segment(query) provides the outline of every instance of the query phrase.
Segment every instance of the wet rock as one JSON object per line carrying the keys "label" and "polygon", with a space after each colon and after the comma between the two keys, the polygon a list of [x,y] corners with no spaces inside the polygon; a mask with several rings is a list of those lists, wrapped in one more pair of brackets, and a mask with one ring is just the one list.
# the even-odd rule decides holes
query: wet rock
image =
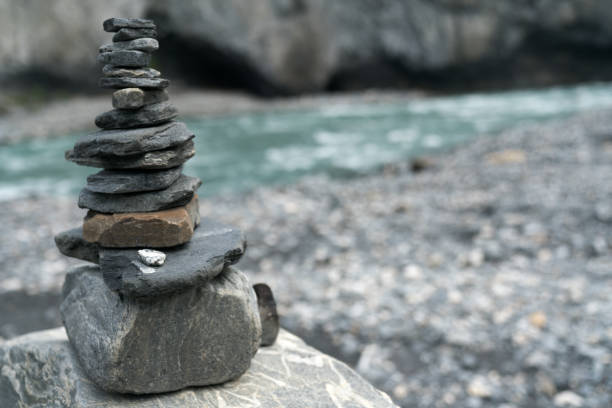
{"label": "wet rock", "polygon": [[70,346],[64,327],[45,331],[32,333],[0,344],[0,366],[6,367],[0,379],[0,395],[6,407],[79,407],[92,406],[108,408],[122,408],[127,407],[142,408],[155,406],[193,408],[226,406],[233,407],[243,406],[247,400],[260,407],[275,408],[317,406],[334,406],[340,397],[347,406],[366,405],[373,408],[389,408],[394,407],[387,395],[377,390],[345,364],[306,345],[302,340],[282,329],[274,347],[258,350],[246,375],[226,387],[200,387],[172,393],[138,397],[107,393],[95,386],[87,377]]}
{"label": "wet rock", "polygon": [[107,77],[99,79],[99,86],[103,88],[118,89],[131,87],[142,88],[160,89],[167,88],[170,82],[166,79],[160,78],[116,77]]}
{"label": "wet rock", "polygon": [[177,146],[161,150],[157,150],[148,152],[143,155],[136,155],[126,156],[122,155],[116,156],[111,155],[95,157],[79,156],[72,149],[66,152],[66,159],[81,165],[109,169],[126,169],[153,170],[166,169],[180,166],[195,155],[195,148],[192,139]]}
{"label": "wet rock", "polygon": [[150,268],[142,263],[136,249],[116,249],[102,248],[100,255],[100,267],[106,284],[112,289],[129,296],[144,297],[152,297],[183,290],[190,287],[199,286],[204,282],[215,277],[227,266],[238,262],[244,253],[246,246],[246,241],[241,231],[207,218],[203,218],[200,225],[196,230],[191,240],[184,245],[179,247],[165,249],[166,260],[163,266],[155,268],[153,274]]}
{"label": "wet rock", "polygon": [[159,150],[185,143],[195,136],[182,122],[173,122],[157,126],[137,129],[104,130],[92,133],[83,137],[76,142],[73,149],[73,155],[81,157],[112,156],[126,156]]}
{"label": "wet rock", "polygon": [[140,192],[161,190],[167,188],[181,176],[182,167],[178,167],[165,170],[141,172],[137,171],[128,171],[104,170],[87,177],[87,183],[86,188],[91,191],[99,193],[114,194],[133,193]]}
{"label": "wet rock", "polygon": [[120,41],[109,44],[105,44],[98,49],[99,53],[124,50],[128,50],[141,51],[150,53],[159,50],[159,43],[156,39],[152,38],[140,38],[130,41]]}
{"label": "wet rock", "polygon": [[190,240],[196,227],[200,220],[197,195],[185,206],[174,208],[167,210],[142,213],[108,214],[102,214],[90,211],[85,218],[83,224],[83,237],[86,241],[94,243],[104,247],[151,247],[162,248],[180,245]]}
{"label": "wet rock", "polygon": [[113,37],[113,42],[117,42],[126,41],[143,38],[157,38],[157,33],[156,29],[146,28],[121,28]]}
{"label": "wet rock", "polygon": [[156,29],[155,23],[151,20],[138,18],[109,18],[103,22],[103,27],[104,31],[109,32],[116,32],[123,28],[148,29]]}
{"label": "wet rock", "polygon": [[131,110],[140,108],[146,105],[149,105],[167,101],[169,98],[168,93],[164,90],[154,90],[144,91],[138,88],[123,88],[125,89],[118,90],[113,93],[112,100],[112,104],[115,109],[129,109]]}
{"label": "wet rock", "polygon": [[87,208],[94,211],[108,214],[136,212],[145,212],[158,211],[181,206],[187,204],[193,197],[195,192],[202,183],[198,178],[181,175],[175,182],[166,189],[163,190],[129,194],[106,194],[93,192],[85,188],[80,192],[78,204],[80,208]]}
{"label": "wet rock", "polygon": [[222,383],[240,377],[247,369],[260,344],[261,328],[255,296],[247,277],[236,269],[229,267],[215,278],[204,282],[199,286],[151,300],[122,296],[106,287],[98,267],[83,267],[69,271],[63,290],[63,301],[60,309],[68,337],[83,370],[89,379],[104,390],[111,392],[139,394],[168,392],[191,386],[199,386]]}
{"label": "wet rock", "polygon": [[277,313],[275,300],[270,287],[265,284],[261,283],[253,286],[256,294],[262,327],[262,333],[261,346],[269,346],[273,345],[277,338],[280,326],[279,323],[279,317]]}
{"label": "wet rock", "polygon": [[138,250],[138,255],[140,259],[145,265],[150,266],[162,266],[166,259],[166,254],[160,251],[153,250],[149,249]]}
{"label": "wet rock", "polygon": [[95,125],[103,129],[126,129],[147,126],[153,126],[168,122],[178,116],[178,112],[176,108],[168,102],[161,102],[143,106],[142,108],[135,110],[116,109],[111,111],[106,112],[96,117]]}
{"label": "wet rock", "polygon": [[98,63],[103,64],[108,64],[119,67],[130,67],[139,68],[148,66],[150,62],[150,54],[139,51],[131,50],[116,50],[118,51],[107,52],[98,54],[97,59]]}
{"label": "wet rock", "polygon": [[81,226],[58,234],[54,237],[56,245],[60,252],[64,255],[75,258],[95,263],[99,263],[99,246],[84,239]]}
{"label": "wet rock", "polygon": [[116,78],[158,78],[162,75],[160,72],[152,68],[147,67],[132,69],[117,67],[110,65],[104,65],[102,71],[103,75],[107,77]]}

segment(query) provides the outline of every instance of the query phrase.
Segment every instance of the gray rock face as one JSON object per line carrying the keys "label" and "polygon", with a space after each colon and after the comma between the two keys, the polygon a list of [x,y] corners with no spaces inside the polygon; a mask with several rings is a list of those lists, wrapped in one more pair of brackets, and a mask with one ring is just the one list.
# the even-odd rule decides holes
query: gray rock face
{"label": "gray rock face", "polygon": [[153,21],[151,20],[136,18],[111,18],[103,21],[103,27],[104,31],[109,32],[116,32],[123,28],[137,28],[139,29],[144,28],[155,29],[156,27]]}
{"label": "gray rock face", "polygon": [[150,53],[155,51],[159,49],[159,44],[157,40],[152,38],[142,38],[129,41],[124,41],[116,42],[104,45],[99,48],[99,52],[102,53],[111,52],[121,50],[135,50]]}
{"label": "gray rock face", "polygon": [[222,383],[240,377],[247,369],[260,344],[261,329],[255,296],[247,277],[236,269],[229,267],[216,277],[200,286],[159,298],[153,301],[120,296],[106,286],[97,267],[80,267],[67,274],[63,290],[63,301],[60,309],[68,337],[87,377],[100,387],[109,392],[140,394],[167,392],[187,387]]}
{"label": "gray rock face", "polygon": [[144,106],[158,103],[166,101],[169,99],[168,93],[164,90],[152,90],[144,91],[139,88],[123,88],[125,89],[118,90],[113,93],[112,100],[112,104],[115,109],[129,109],[131,110],[140,108]]}
{"label": "gray rock face", "polygon": [[247,373],[229,385],[193,388],[173,393],[139,397],[106,393],[89,381],[70,346],[64,328],[57,329],[32,333],[0,344],[0,366],[4,367],[0,380],[0,399],[6,407],[38,408],[43,407],[149,408],[162,406],[167,407],[194,408],[208,407],[213,408],[245,406],[245,401],[249,401],[255,406],[270,408],[295,408],[343,406],[348,407],[395,408],[387,395],[377,390],[345,364],[306,345],[302,340],[282,329],[274,347],[261,349],[257,352]]}
{"label": "gray rock face", "polygon": [[171,122],[160,126],[126,130],[105,130],[92,133],[83,137],[76,142],[72,151],[75,157],[127,156],[160,150],[186,143],[192,139],[194,135],[183,122]]}
{"label": "gray rock face", "polygon": [[67,256],[83,260],[94,263],[99,263],[99,247],[97,244],[88,242],[89,241],[84,240],[81,226],[70,230],[59,233],[54,238],[57,247],[61,253]]}
{"label": "gray rock face", "polygon": [[178,116],[178,111],[173,105],[168,102],[162,102],[149,105],[146,105],[139,109],[135,110],[129,110],[117,109],[106,112],[96,117],[95,125],[103,129],[126,129],[147,126],[153,126],[170,121]]}
{"label": "gray rock face", "polygon": [[125,77],[121,78],[117,77],[108,77],[99,79],[99,86],[103,88],[118,89],[131,87],[136,88],[144,88],[161,89],[166,88],[170,85],[168,79],[158,78],[151,78]]}
{"label": "gray rock face", "polygon": [[141,297],[152,297],[184,290],[188,288],[201,285],[206,281],[218,275],[227,266],[237,263],[244,253],[246,246],[246,241],[240,230],[224,225],[207,218],[202,219],[191,240],[186,244],[178,247],[165,249],[166,259],[164,265],[152,270],[141,262],[137,249],[122,249],[100,248],[100,266],[105,282],[110,288],[128,296]]}
{"label": "gray rock face", "polygon": [[161,76],[160,72],[154,69],[150,68],[146,68],[130,69],[117,67],[110,65],[105,65],[102,70],[103,74],[107,77],[116,78],[124,77],[133,78],[157,78]]}
{"label": "gray rock face", "polygon": [[98,193],[115,194],[136,193],[140,192],[161,190],[167,188],[181,176],[182,167],[178,167],[166,170],[142,172],[134,171],[126,171],[104,170],[95,174],[88,176],[86,188],[90,191]]}
{"label": "gray rock face", "polygon": [[198,178],[181,175],[177,180],[166,189],[158,191],[151,191],[139,193],[123,194],[108,194],[93,192],[84,187],[79,196],[78,204],[80,208],[87,208],[97,212],[111,214],[118,213],[141,212],[149,212],[162,210],[181,206],[186,204],[192,199],[195,192],[202,183]]}
{"label": "gray rock face", "polygon": [[67,151],[65,155],[66,159],[80,165],[109,169],[132,169],[147,170],[166,169],[176,167],[181,165],[195,155],[195,149],[193,140],[189,140],[182,144],[161,150],[150,151],[142,155],[132,155],[82,156],[77,154],[72,150]]}
{"label": "gray rock face", "polygon": [[98,54],[97,59],[98,63],[113,65],[119,67],[134,67],[136,68],[149,66],[150,60],[150,54],[139,51],[129,50],[117,50],[119,51],[106,52]]}
{"label": "gray rock face", "polygon": [[157,38],[157,32],[155,29],[143,28],[121,28],[113,37],[113,41],[116,42],[127,41],[142,38]]}

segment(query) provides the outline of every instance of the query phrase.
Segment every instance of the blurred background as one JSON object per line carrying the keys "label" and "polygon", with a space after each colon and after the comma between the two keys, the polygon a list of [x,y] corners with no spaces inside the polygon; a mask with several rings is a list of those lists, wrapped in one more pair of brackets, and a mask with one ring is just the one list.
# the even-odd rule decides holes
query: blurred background
{"label": "blurred background", "polygon": [[284,327],[303,337],[308,343],[344,361],[404,407],[612,407],[612,81],[612,8],[608,0],[172,0],[0,0],[0,338],[61,325],[57,308],[64,274],[76,261],[59,255],[52,236],[81,222],[84,214],[75,203],[87,175],[95,171],[66,162],[63,155],[81,135],[94,131],[94,116],[111,109],[110,92],[97,88],[101,68],[94,63],[99,47],[112,39],[101,27],[108,17],[144,17],[156,20],[161,45],[151,64],[170,80],[169,96],[196,137],[197,155],[186,165],[186,173],[202,178],[201,213],[235,224],[246,232],[250,247],[240,265],[255,282],[267,282],[275,292]]}

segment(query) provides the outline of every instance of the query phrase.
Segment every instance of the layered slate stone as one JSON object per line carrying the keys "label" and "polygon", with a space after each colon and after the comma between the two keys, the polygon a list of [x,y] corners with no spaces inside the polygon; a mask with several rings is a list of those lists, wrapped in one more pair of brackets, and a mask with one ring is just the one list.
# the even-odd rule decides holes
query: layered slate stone
{"label": "layered slate stone", "polygon": [[102,72],[105,76],[113,78],[119,78],[123,77],[132,78],[158,78],[162,75],[158,70],[151,68],[130,68],[116,67],[113,65],[106,65],[102,67]]}
{"label": "layered slate stone", "polygon": [[115,109],[137,109],[147,105],[154,104],[166,101],[169,99],[168,93],[164,90],[150,90],[146,91],[139,88],[123,88],[125,89],[118,90],[113,93],[112,100],[112,104]]}
{"label": "layered slate stone", "polygon": [[217,276],[199,286],[151,300],[121,295],[107,287],[97,267],[80,267],[68,273],[64,285],[60,310],[67,334],[85,374],[97,385],[109,392],[139,394],[168,392],[191,386],[199,386],[222,383],[239,377],[248,369],[260,343],[261,329],[255,295],[246,276],[230,266]]}
{"label": "layered slate stone", "polygon": [[244,253],[246,246],[246,241],[243,234],[239,230],[204,217],[189,242],[179,247],[165,249],[166,260],[163,266],[152,269],[141,262],[138,253],[138,249],[118,249],[100,248],[100,267],[106,283],[110,288],[127,296],[142,297],[153,297],[184,290],[202,285],[219,274],[227,266],[237,263]]}
{"label": "layered slate stone", "polygon": [[159,78],[126,77],[106,77],[99,80],[99,84],[101,88],[119,89],[131,87],[136,88],[140,88],[163,89],[169,87],[169,82],[167,79]]}
{"label": "layered slate stone", "polygon": [[91,191],[100,193],[113,194],[119,194],[161,190],[167,188],[177,180],[181,176],[182,167],[178,167],[170,169],[155,171],[128,171],[104,170],[95,174],[88,176],[86,188]]}
{"label": "layered slate stone", "polygon": [[116,51],[123,50],[133,50],[146,52],[150,53],[155,51],[159,49],[159,44],[157,40],[152,38],[140,38],[135,40],[127,41],[116,42],[109,44],[105,44],[99,48],[99,53],[103,53]]}
{"label": "layered slate stone", "polygon": [[157,38],[157,33],[156,29],[152,28],[120,28],[113,37],[113,42],[127,41],[142,38]]}
{"label": "layered slate stone", "polygon": [[146,126],[153,126],[167,122],[178,116],[178,112],[176,108],[168,102],[162,102],[144,106],[140,109],[134,110],[129,110],[117,109],[103,113],[95,118],[95,125],[103,129],[127,129]]}
{"label": "layered slate stone", "polygon": [[83,158],[92,157],[119,156],[127,156],[165,149],[174,146],[182,144],[194,138],[194,134],[181,122],[173,122],[153,127],[133,129],[100,131],[89,134],[83,137],[76,142],[72,151],[74,156]]}
{"label": "layered slate stone", "polygon": [[100,246],[116,248],[127,248],[144,247],[161,248],[172,247],[186,243],[192,238],[195,228],[200,222],[198,199],[196,195],[187,205],[162,211],[142,213],[104,214],[89,211],[83,223],[83,237],[86,242],[94,243]]}
{"label": "layered slate stone", "polygon": [[150,64],[150,54],[144,52],[133,50],[116,50],[118,51],[107,52],[98,54],[97,59],[98,63],[104,64],[108,64],[120,67],[144,67]]}
{"label": "layered slate stone", "polygon": [[123,395],[106,392],[95,386],[87,377],[68,341],[64,327],[25,335],[0,344],[0,366],[7,367],[5,376],[0,376],[0,395],[6,407],[66,407],[141,408],[164,407],[198,408],[207,407],[242,407],[247,400],[251,405],[266,408],[354,407],[387,408],[396,407],[387,395],[375,388],[347,365],[306,345],[301,339],[282,329],[274,346],[260,349],[253,359],[247,374],[226,386],[190,388],[184,391],[146,396]]}
{"label": "layered slate stone", "polygon": [[145,28],[152,29],[156,28],[156,27],[153,21],[148,19],[134,18],[109,18],[103,22],[103,27],[104,31],[109,32],[116,32],[123,28],[134,28],[141,29]]}
{"label": "layered slate stone", "polygon": [[106,155],[86,157],[78,155],[72,150],[67,151],[65,155],[66,159],[80,165],[109,169],[132,169],[147,170],[166,169],[176,167],[181,165],[195,155],[195,149],[193,140],[190,140],[177,146],[161,150],[152,151],[139,155]]}
{"label": "layered slate stone", "polygon": [[85,188],[80,192],[78,204],[80,208],[87,208],[102,213],[109,213],[150,212],[163,210],[180,206],[187,204],[193,197],[196,190],[201,186],[201,180],[195,177],[181,175],[177,180],[167,188],[163,190],[128,194],[112,194],[96,193]]}
{"label": "layered slate stone", "polygon": [[82,227],[78,227],[58,234],[54,237],[57,248],[59,249],[61,253],[67,256],[83,260],[94,263],[99,263],[99,246],[95,243],[88,242],[83,237]]}

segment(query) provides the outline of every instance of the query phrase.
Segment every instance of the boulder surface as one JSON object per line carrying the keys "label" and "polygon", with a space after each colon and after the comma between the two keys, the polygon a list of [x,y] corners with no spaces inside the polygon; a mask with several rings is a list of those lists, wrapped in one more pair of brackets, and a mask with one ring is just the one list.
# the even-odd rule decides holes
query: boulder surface
{"label": "boulder surface", "polygon": [[299,338],[281,329],[278,339],[274,346],[260,349],[255,356],[249,370],[239,379],[222,385],[194,388],[167,394],[147,396],[134,396],[105,393],[89,381],[70,346],[63,327],[45,331],[31,333],[0,344],[0,399],[5,407],[81,407],[122,408],[127,406],[135,408],[166,407],[194,408],[205,407],[262,407],[271,408],[294,407],[357,407],[386,408],[395,407],[387,395],[377,390],[346,365],[308,346]]}

